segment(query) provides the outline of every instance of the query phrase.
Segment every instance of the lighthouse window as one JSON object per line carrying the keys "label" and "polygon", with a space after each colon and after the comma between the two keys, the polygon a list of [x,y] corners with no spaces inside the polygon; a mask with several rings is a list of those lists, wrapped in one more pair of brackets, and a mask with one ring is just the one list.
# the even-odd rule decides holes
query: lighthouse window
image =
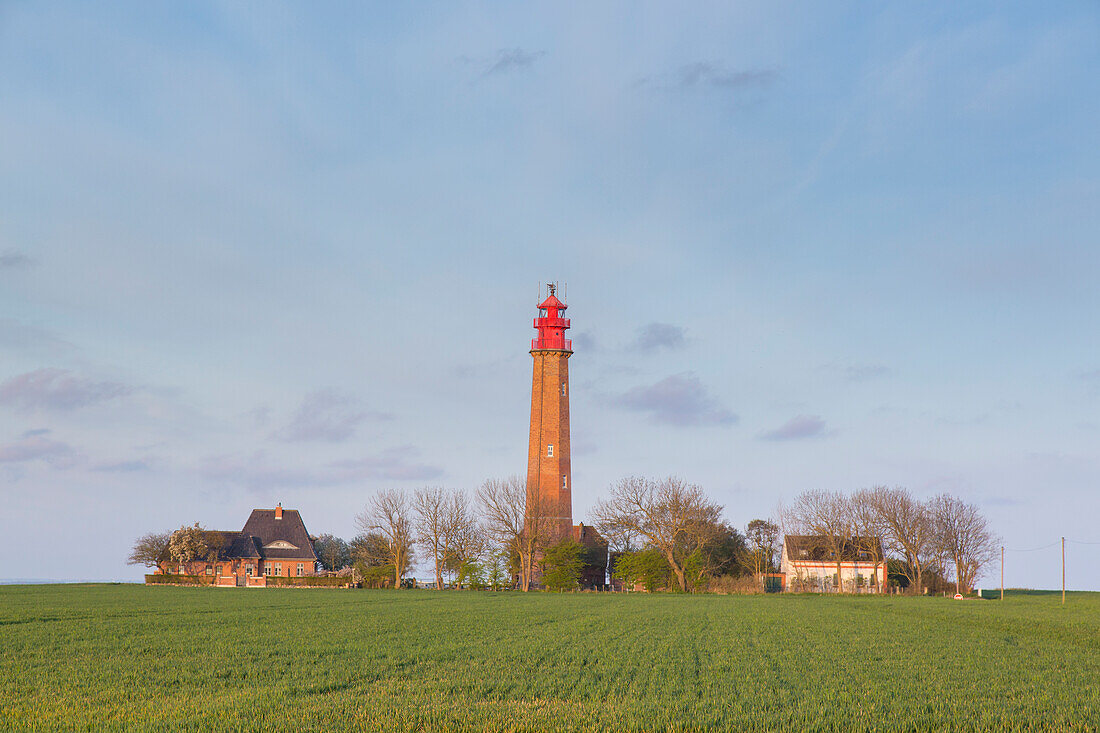
{"label": "lighthouse window", "polygon": [[561,392],[562,396],[566,396],[567,392],[567,385],[566,383],[562,383],[561,388]]}
{"label": "lighthouse window", "polygon": [[568,477],[565,475],[562,476],[563,480],[563,485],[562,483],[563,488],[568,488]]}
{"label": "lighthouse window", "polygon": [[553,457],[553,446],[554,445],[550,444],[547,447],[547,457]]}

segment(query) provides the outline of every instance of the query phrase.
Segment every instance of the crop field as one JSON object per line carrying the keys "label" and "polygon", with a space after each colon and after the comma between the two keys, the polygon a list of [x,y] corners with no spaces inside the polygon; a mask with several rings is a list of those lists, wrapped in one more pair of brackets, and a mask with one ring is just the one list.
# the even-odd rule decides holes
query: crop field
{"label": "crop field", "polygon": [[610,730],[951,730],[1096,730],[1100,722],[1100,594],[1071,594],[1064,608],[1055,594],[1012,594],[1002,602],[892,597],[618,595],[199,588],[88,585],[0,587],[0,730]]}

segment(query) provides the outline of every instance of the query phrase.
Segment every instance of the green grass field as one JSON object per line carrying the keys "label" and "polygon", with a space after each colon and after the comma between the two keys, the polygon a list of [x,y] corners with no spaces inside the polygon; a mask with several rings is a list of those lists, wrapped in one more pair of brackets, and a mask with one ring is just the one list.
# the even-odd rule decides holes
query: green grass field
{"label": "green grass field", "polygon": [[267,730],[634,730],[773,729],[818,730],[1034,729],[1095,730],[1100,722],[1100,594],[1071,594],[1064,608],[1056,595],[1012,595],[1003,602],[889,597],[601,595],[268,589],[262,590],[93,585],[0,587],[0,730],[120,729]]}

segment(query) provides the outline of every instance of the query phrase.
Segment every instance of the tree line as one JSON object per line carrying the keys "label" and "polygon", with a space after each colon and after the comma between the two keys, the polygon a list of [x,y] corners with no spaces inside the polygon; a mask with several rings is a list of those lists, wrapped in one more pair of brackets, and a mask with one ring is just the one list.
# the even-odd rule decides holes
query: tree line
{"label": "tree line", "polygon": [[[310,539],[325,572],[345,574],[367,587],[406,587],[409,574],[419,561],[432,569],[435,588],[515,588],[526,591],[538,585],[558,591],[581,588],[586,568],[601,567],[592,584],[604,585],[603,566],[614,585],[651,590],[761,592],[767,575],[779,571],[782,534],[813,535],[839,566],[846,548],[856,547],[873,561],[888,563],[892,585],[918,594],[953,577],[960,592],[969,592],[983,567],[995,556],[997,540],[978,508],[946,494],[922,502],[903,488],[874,487],[849,493],[809,491],[777,509],[778,519],[753,519],[741,530],[723,519],[723,508],[698,486],[676,478],[624,477],[594,509],[594,525],[607,543],[606,553],[561,534],[549,518],[555,513],[518,476],[487,480],[473,493],[427,486],[413,491],[384,490],[373,495],[355,519],[359,532],[350,542],[326,533]],[[225,538],[196,524],[168,533],[143,535],[136,543],[129,562],[157,567],[167,562],[216,561]]]}
{"label": "tree line", "polygon": [[926,500],[917,499],[906,488],[878,486],[846,494],[841,492],[811,491],[801,493],[790,505],[779,507],[780,521],[787,533],[817,536],[836,563],[838,577],[843,548],[854,547],[876,562],[886,562],[897,585],[920,595],[930,586],[939,586],[952,579],[958,593],[970,593],[981,572],[997,555],[999,539],[978,507],[945,493]]}

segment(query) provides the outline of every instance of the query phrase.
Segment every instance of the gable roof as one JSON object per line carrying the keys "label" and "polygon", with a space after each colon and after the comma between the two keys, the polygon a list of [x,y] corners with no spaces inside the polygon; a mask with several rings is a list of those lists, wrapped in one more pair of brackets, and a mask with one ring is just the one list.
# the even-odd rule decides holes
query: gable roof
{"label": "gable roof", "polygon": [[[832,550],[826,537],[811,535],[785,535],[784,540],[785,554],[790,562],[807,561],[819,562],[824,561],[835,561]],[[847,539],[841,549],[841,562],[869,561],[883,557],[881,539],[877,537],[856,537]],[[865,557],[860,557],[860,553],[867,553]]]}
{"label": "gable roof", "polygon": [[[258,548],[259,556],[264,559],[312,559],[316,562],[317,558],[305,526],[297,510],[282,509],[282,519],[276,519],[276,509],[254,509],[243,528],[241,534],[251,536]],[[273,546],[288,543],[298,549]]]}

